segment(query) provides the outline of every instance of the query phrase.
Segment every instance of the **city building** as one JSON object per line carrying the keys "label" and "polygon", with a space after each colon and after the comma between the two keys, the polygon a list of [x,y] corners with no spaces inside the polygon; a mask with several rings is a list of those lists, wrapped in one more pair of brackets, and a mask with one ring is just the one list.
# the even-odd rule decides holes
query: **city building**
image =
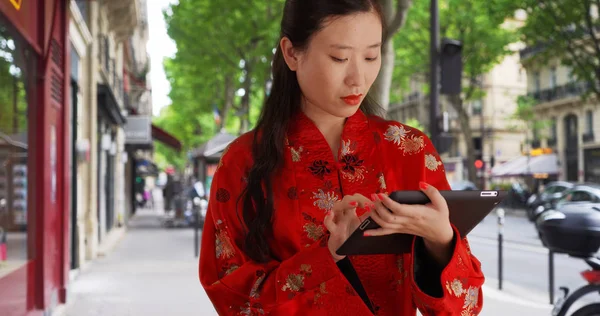
{"label": "city building", "polygon": [[[482,99],[472,101],[463,106],[469,117],[470,128],[476,159],[483,161],[477,177],[484,177],[486,187],[489,183],[489,177],[491,169],[494,165],[514,159],[521,155],[525,136],[524,131],[512,117],[516,109],[518,95],[526,94],[527,76],[520,64],[518,51],[515,46],[514,53],[507,56],[489,72],[479,78],[478,88],[484,91],[485,95]],[[449,182],[457,182],[468,179],[468,170],[466,163],[467,145],[460,124],[458,115],[447,96],[441,95],[440,100],[441,113],[445,112],[447,131],[450,143],[447,149],[442,154]],[[428,132],[429,120],[429,97],[425,92],[425,82],[423,76],[415,75],[408,89],[402,102],[390,105],[387,117],[404,123],[414,121],[418,121]],[[444,125],[442,117],[440,125]],[[476,184],[481,187],[481,182]]]}
{"label": "city building", "polygon": [[549,122],[547,129],[539,131],[530,131],[530,136],[534,141],[534,146],[551,149],[558,157],[559,180],[593,182],[600,183],[600,109],[597,98],[590,94],[588,99],[583,97],[589,92],[590,83],[575,81],[568,66],[561,64],[559,60],[553,60],[542,63],[535,60],[540,47],[528,47],[521,51],[521,57],[523,65],[527,70],[528,78],[528,91],[527,95],[535,100],[534,110],[538,119]]}

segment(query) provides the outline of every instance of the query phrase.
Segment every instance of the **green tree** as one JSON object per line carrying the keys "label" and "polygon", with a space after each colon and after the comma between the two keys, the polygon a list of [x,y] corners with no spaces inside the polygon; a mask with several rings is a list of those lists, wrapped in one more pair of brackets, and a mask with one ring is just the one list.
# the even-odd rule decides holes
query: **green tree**
{"label": "green tree", "polygon": [[597,16],[600,5],[600,1],[584,0],[519,0],[508,4],[511,10],[520,9],[526,13],[526,20],[524,25],[521,29],[522,40],[528,47],[524,53],[526,62],[541,65],[547,64],[551,61],[558,61],[572,69],[573,78],[579,82],[586,83],[581,91],[587,97],[590,93],[600,98],[600,32],[599,34],[600,21]]}
{"label": "green tree", "polygon": [[[487,1],[483,0],[470,1],[456,0],[440,1],[440,34],[442,38],[449,38],[461,41],[463,45],[462,57],[463,61],[463,90],[460,95],[448,96],[450,104],[458,115],[460,129],[467,148],[467,166],[469,173],[469,179],[474,182],[476,178],[474,147],[470,120],[466,105],[470,102],[484,97],[482,77],[486,74],[506,56],[514,52],[509,49],[509,44],[514,43],[518,39],[515,27],[506,22],[513,14],[508,10],[504,0]],[[400,90],[405,87],[410,80],[416,78],[421,81],[427,86],[424,92],[428,93],[429,71],[429,56],[423,52],[429,52],[429,1],[419,1],[410,9],[408,22],[398,35],[399,40],[402,44],[396,51],[397,62],[394,76]]]}
{"label": "green tree", "polygon": [[512,128],[520,130],[525,130],[526,132],[525,137],[526,135],[525,143],[530,145],[533,139],[530,138],[530,131],[532,135],[540,135],[542,131],[549,127],[552,121],[546,120],[540,120],[535,110],[535,106],[536,102],[533,98],[525,96],[519,96],[517,99],[517,107],[511,118],[515,121],[519,122],[521,126]]}
{"label": "green tree", "polygon": [[[164,65],[171,87],[170,97],[172,104],[156,119],[156,123],[182,140],[184,153],[208,140],[217,132],[224,129],[233,134],[246,132],[254,125],[260,106],[264,100],[267,81],[270,76],[270,63],[278,34],[277,18],[282,9],[283,0],[262,0],[249,2],[240,0],[227,1],[193,0],[180,0],[177,4],[171,5],[164,13],[169,36],[176,42],[177,52],[175,56],[165,60]],[[186,162],[184,157],[158,145],[157,151],[164,162],[180,166]],[[216,124],[213,115],[214,108],[221,113],[221,124]]]}
{"label": "green tree", "polygon": [[382,7],[385,19],[386,29],[386,34],[384,34],[384,41],[382,44],[382,65],[378,76],[372,88],[371,96],[387,111],[390,101],[390,91],[392,84],[395,60],[394,45],[395,40],[394,37],[404,25],[407,19],[407,14],[412,4],[412,0],[379,0]]}

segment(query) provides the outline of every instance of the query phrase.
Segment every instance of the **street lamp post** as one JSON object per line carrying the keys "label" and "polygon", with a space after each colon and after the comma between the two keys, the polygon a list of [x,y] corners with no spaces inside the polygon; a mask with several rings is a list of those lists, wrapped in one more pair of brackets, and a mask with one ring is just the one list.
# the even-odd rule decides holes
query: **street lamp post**
{"label": "street lamp post", "polygon": [[429,122],[430,138],[435,148],[439,145],[439,136],[438,115],[439,107],[438,109],[439,97],[439,72],[440,58],[439,54],[440,50],[440,28],[439,23],[438,0],[431,0],[430,7],[430,77],[430,111]]}

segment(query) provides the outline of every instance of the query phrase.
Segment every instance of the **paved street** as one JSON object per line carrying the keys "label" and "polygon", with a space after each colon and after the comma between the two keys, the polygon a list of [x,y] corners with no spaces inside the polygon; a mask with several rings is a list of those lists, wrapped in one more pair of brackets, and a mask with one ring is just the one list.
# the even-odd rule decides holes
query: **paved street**
{"label": "paved street", "polygon": [[[108,256],[98,259],[75,280],[70,289],[70,303],[65,314],[69,316],[124,315],[216,315],[197,278],[197,260],[193,254],[193,231],[189,229],[167,229],[160,226],[159,214],[149,211],[141,211],[131,221],[126,235]],[[488,316],[513,315],[548,316],[550,311],[545,284],[545,257],[539,249],[531,247],[506,246],[506,280],[505,291],[496,290],[495,244],[492,240],[473,236],[472,249],[481,258],[488,282],[484,289],[484,309],[481,315]],[[557,273],[557,282],[573,280],[579,281],[579,271],[584,267],[580,264],[575,264],[565,258],[556,258],[557,266],[572,272]],[[524,263],[529,259],[533,263]]]}
{"label": "paved street", "polygon": [[[504,231],[503,271],[504,281],[509,283],[505,288],[518,294],[545,303],[549,302],[548,281],[548,250],[542,247],[533,224],[523,217],[507,216],[505,220]],[[491,215],[476,227],[470,235],[473,251],[481,261],[483,270],[491,285],[497,288],[498,268],[497,218]],[[555,268],[555,288],[565,285],[573,289],[583,284],[583,280],[579,273],[589,268],[585,262],[560,254],[555,254],[554,262]]]}

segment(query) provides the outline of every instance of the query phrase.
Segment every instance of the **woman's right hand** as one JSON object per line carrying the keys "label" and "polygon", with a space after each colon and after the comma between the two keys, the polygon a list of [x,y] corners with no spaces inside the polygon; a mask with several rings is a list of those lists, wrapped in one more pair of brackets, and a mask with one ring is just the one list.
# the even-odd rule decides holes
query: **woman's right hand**
{"label": "woman's right hand", "polygon": [[342,200],[336,202],[331,211],[325,215],[324,223],[330,234],[328,242],[328,247],[332,256],[336,262],[343,259],[346,256],[341,256],[336,253],[337,249],[341,246],[365,218],[369,216],[369,212],[367,212],[359,218],[356,212],[357,208],[365,208],[370,211],[374,208],[374,204],[371,200],[360,194],[350,195],[344,196]]}

